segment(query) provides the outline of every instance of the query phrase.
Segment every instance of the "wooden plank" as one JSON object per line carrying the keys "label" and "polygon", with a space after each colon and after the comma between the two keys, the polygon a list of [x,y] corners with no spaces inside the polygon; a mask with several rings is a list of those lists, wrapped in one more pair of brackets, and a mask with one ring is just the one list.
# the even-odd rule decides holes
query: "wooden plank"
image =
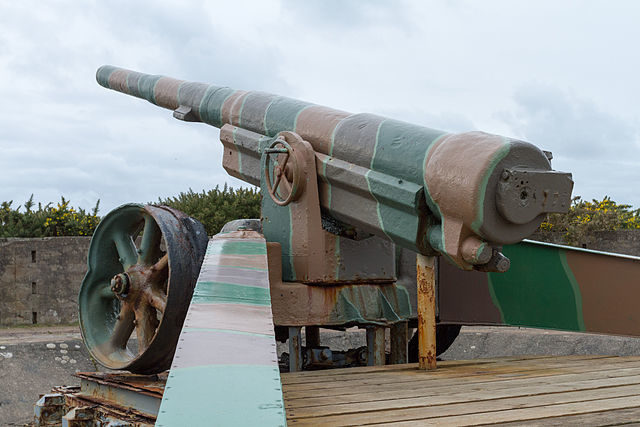
{"label": "wooden plank", "polygon": [[[583,427],[589,425],[627,425],[632,423],[636,424],[640,423],[640,408],[632,408],[630,409],[625,409],[611,410],[600,412],[585,414],[571,415],[541,419],[542,420],[527,420],[527,427],[556,426],[564,426],[568,427],[577,426]],[[523,424],[520,420],[515,422],[501,423],[497,424],[501,427],[519,427]]]}
{"label": "wooden plank", "polygon": [[286,408],[308,408],[318,406],[324,406],[343,405],[379,401],[397,401],[398,405],[402,400],[422,402],[428,397],[430,404],[449,403],[468,401],[475,401],[509,397],[526,396],[544,393],[554,393],[635,384],[640,385],[640,368],[634,370],[634,375],[623,374],[619,377],[610,377],[605,373],[597,372],[562,381],[558,378],[547,379],[540,381],[524,382],[517,380],[486,384],[476,387],[465,385],[443,388],[425,387],[390,391],[385,388],[374,392],[370,390],[368,392],[337,397],[333,396],[325,396],[300,399],[285,399]]}
{"label": "wooden plank", "polygon": [[[295,381],[293,382],[305,382],[303,378],[326,378],[336,376],[358,375],[363,373],[376,372],[383,372],[403,370],[417,370],[417,363],[411,363],[400,365],[368,366],[323,370],[305,371],[293,373],[281,373],[283,382]],[[540,356],[523,355],[518,356],[487,358],[468,360],[460,360],[440,361],[438,366],[448,368],[456,366],[461,366],[480,365],[494,363],[507,363],[513,361],[532,361],[561,358],[571,360],[595,359],[610,358],[625,358],[625,357],[593,355],[554,356],[546,355]]]}
{"label": "wooden plank", "polygon": [[[340,426],[382,423],[397,423],[401,421],[425,420],[437,418],[439,423],[443,422],[448,425],[466,425],[542,418],[552,416],[565,415],[570,413],[591,412],[608,409],[619,409],[640,406],[640,387],[634,385],[559,393],[554,393],[531,396],[500,399],[478,402],[470,402],[434,405],[428,404],[427,398],[422,402],[429,406],[390,408],[389,402],[375,405],[358,405],[361,412],[338,415],[327,415],[324,407],[312,408],[308,411],[294,410],[287,410],[288,418],[296,421],[296,425],[313,425]],[[518,418],[519,414],[526,418]]]}
{"label": "wooden plank", "polygon": [[[368,384],[349,390],[343,389],[332,394],[330,389],[321,390],[315,394],[307,390],[303,391],[290,391],[285,388],[284,396],[288,400],[327,396],[339,399],[345,398],[350,395],[370,392],[373,393],[383,391],[395,391],[399,392],[403,390],[418,388],[426,388],[430,387],[434,389],[443,390],[447,388],[465,385],[465,383],[452,383],[446,379],[441,380],[437,380],[427,383],[406,382],[402,383],[375,384]],[[547,380],[547,382],[576,380],[585,375],[597,377],[617,377],[638,374],[638,368],[628,368],[626,369],[615,369],[607,371],[602,371],[602,374],[594,373],[573,373],[557,375],[550,374],[546,372],[537,372],[516,378],[506,379],[500,382],[492,381],[485,381],[484,377],[469,378],[466,383],[468,387],[485,388],[493,384],[499,389],[502,383],[505,387],[515,386],[519,383],[529,383],[533,380]]]}
{"label": "wooden plank", "polygon": [[356,374],[348,376],[322,378],[320,377],[309,378],[304,381],[297,381],[290,378],[282,383],[291,389],[324,388],[323,384],[332,387],[346,386],[364,380],[378,379],[382,382],[393,382],[399,380],[404,381],[410,379],[418,381],[426,381],[437,378],[456,378],[471,375],[498,374],[506,378],[510,376],[518,376],[522,373],[536,370],[561,368],[564,372],[581,372],[596,368],[603,369],[620,364],[627,366],[640,366],[640,359],[629,359],[612,357],[603,364],[593,360],[576,360],[569,363],[561,359],[549,360],[543,363],[535,363],[523,362],[516,364],[500,364],[466,365],[440,369],[436,372],[422,372],[414,368],[399,370],[392,372],[384,372]]}
{"label": "wooden plank", "polygon": [[[368,376],[362,374],[368,374],[374,372],[383,374],[386,373],[400,371],[410,371],[416,373],[418,370],[418,363],[411,363],[409,364],[359,367],[325,370],[309,371],[305,371],[293,373],[284,373],[281,375],[283,384],[288,384],[312,382],[325,381],[334,381],[342,379],[351,379],[355,376]],[[439,370],[450,371],[453,367],[470,366],[476,367],[487,366],[500,366],[509,364],[515,361],[522,362],[529,364],[547,363],[547,361],[560,359],[570,361],[577,361],[608,359],[612,360],[625,359],[636,360],[640,361],[639,357],[596,356],[590,355],[580,355],[578,356],[518,356],[501,358],[481,359],[458,361],[443,361],[439,362]],[[432,375],[436,373],[430,372],[421,374]]]}
{"label": "wooden plank", "polygon": [[[382,423],[372,422],[368,425],[411,426],[429,426],[433,425],[444,426],[465,426],[511,422],[522,424],[526,422],[527,426],[531,421],[539,421],[574,415],[595,414],[602,414],[606,412],[628,409],[635,411],[640,411],[640,396],[632,396],[606,399],[576,402],[538,407],[515,409],[503,411],[480,413],[447,418],[428,419],[419,419],[403,422],[394,421],[390,423]],[[296,425],[304,425],[297,422]],[[592,425],[595,423],[587,423]]]}
{"label": "wooden plank", "polygon": [[[286,392],[293,392],[311,390],[316,395],[321,394],[323,389],[331,389],[331,394],[336,395],[343,391],[351,393],[354,387],[361,387],[367,385],[380,385],[388,383],[396,384],[440,380],[446,379],[450,383],[464,383],[475,377],[481,377],[483,381],[499,381],[509,378],[517,377],[557,375],[584,372],[595,369],[596,365],[588,361],[576,362],[569,365],[561,360],[544,364],[518,365],[499,365],[475,367],[471,366],[465,366],[447,371],[440,369],[434,372],[424,373],[416,370],[398,371],[393,374],[373,374],[359,378],[334,381],[317,381],[298,384],[286,384]],[[621,364],[632,366],[640,366],[640,360],[622,360],[622,358],[613,358],[604,366],[597,365],[597,369],[609,370],[616,369],[616,365]]]}
{"label": "wooden plank", "polygon": [[375,400],[345,403],[341,401],[334,401],[334,404],[318,406],[312,406],[302,405],[289,408],[295,412],[296,417],[312,417],[373,411],[406,408],[416,408],[429,406],[463,404],[465,411],[476,403],[480,403],[486,408],[491,407],[494,402],[501,399],[526,398],[527,402],[535,401],[535,397],[553,393],[563,393],[568,394],[576,392],[582,392],[586,394],[595,390],[601,393],[605,393],[615,389],[633,390],[640,395],[640,376],[635,376],[634,380],[612,385],[595,383],[589,388],[583,388],[570,385],[552,385],[546,384],[527,387],[489,391],[480,390],[476,391],[461,392],[456,394],[442,395],[435,393],[429,396],[395,399]]}
{"label": "wooden plank", "polygon": [[[486,382],[481,378],[469,379],[466,384],[470,389],[475,387],[477,389],[487,388],[494,384],[497,389],[501,386],[508,387],[516,387],[523,384],[527,384],[534,380],[543,380],[547,382],[578,381],[582,377],[589,376],[581,379],[593,379],[611,377],[622,377],[630,375],[638,375],[638,368],[630,368],[607,371],[559,375],[543,375],[539,373],[522,378],[510,379],[500,382]],[[331,395],[330,393],[321,393],[315,394],[306,392],[302,393],[298,392],[286,392],[286,388],[284,395],[286,401],[291,402],[297,399],[307,399],[315,396],[320,397],[329,397],[335,399],[346,399],[351,395],[363,393],[378,393],[383,390],[386,392],[401,392],[405,390],[412,390],[419,387],[426,388],[430,387],[435,390],[445,390],[452,387],[460,386],[462,384],[447,384],[446,380],[441,382],[431,382],[426,385],[420,385],[416,383],[386,384],[383,386],[377,385],[373,385],[366,387],[361,387],[348,392],[344,391],[340,394]]]}

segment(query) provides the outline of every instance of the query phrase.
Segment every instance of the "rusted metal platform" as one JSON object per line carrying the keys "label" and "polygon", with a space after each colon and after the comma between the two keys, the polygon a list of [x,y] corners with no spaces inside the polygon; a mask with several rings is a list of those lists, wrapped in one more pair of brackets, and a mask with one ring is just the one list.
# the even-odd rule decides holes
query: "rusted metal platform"
{"label": "rusted metal platform", "polygon": [[283,389],[288,425],[322,425],[332,426],[365,425],[423,426],[428,425],[476,425],[500,423],[519,425],[613,425],[640,421],[640,357],[569,356],[565,357],[520,357],[439,362],[437,371],[419,371],[416,364],[364,367],[322,371],[311,371],[282,374]]}

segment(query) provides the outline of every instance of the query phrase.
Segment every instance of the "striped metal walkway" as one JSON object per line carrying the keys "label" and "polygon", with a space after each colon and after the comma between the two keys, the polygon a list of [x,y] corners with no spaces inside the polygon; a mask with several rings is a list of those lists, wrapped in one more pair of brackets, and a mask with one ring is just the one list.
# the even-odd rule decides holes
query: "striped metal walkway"
{"label": "striped metal walkway", "polygon": [[261,234],[251,231],[237,231],[215,236],[210,240],[167,381],[157,420],[156,426],[182,426],[241,425],[286,426],[271,308],[267,264],[266,242]]}

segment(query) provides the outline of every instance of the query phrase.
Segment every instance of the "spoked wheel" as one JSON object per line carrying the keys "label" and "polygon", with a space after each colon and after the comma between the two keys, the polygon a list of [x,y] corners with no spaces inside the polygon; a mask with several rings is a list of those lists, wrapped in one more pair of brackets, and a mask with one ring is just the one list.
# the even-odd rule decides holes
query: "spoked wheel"
{"label": "spoked wheel", "polygon": [[83,281],[79,296],[79,313],[81,330],[85,344],[93,357],[107,368],[146,374],[162,372],[170,366],[207,246],[207,235],[202,224],[179,211],[167,207],[127,204],[114,210],[104,217],[97,228],[91,241],[88,259],[88,271]]}

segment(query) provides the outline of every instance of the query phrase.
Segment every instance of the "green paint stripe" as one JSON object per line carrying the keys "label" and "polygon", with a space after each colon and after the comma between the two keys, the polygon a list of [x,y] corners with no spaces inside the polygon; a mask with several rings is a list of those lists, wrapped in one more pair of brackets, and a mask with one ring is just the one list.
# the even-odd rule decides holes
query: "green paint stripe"
{"label": "green paint stripe", "polygon": [[187,332],[218,332],[239,335],[254,336],[258,337],[273,338],[275,334],[264,334],[242,331],[238,331],[229,329],[207,328],[186,327],[182,329],[182,333]]}
{"label": "green paint stripe", "polygon": [[477,215],[471,225],[471,229],[476,233],[481,235],[480,230],[483,224],[484,214],[484,206],[486,190],[489,178],[490,178],[499,162],[503,160],[506,157],[510,150],[511,146],[504,137],[502,138],[504,145],[497,150],[494,154],[489,166],[485,171],[485,174],[482,179],[478,193],[479,195],[476,206]]}
{"label": "green paint stripe", "polygon": [[564,271],[573,291],[576,310],[578,327],[581,332],[586,330],[583,316],[582,297],[580,287],[574,275],[572,270],[568,264],[566,252],[565,250],[559,250],[558,254],[560,259],[561,264]]}
{"label": "green paint stripe", "polygon": [[269,288],[248,285],[244,285],[212,281],[198,281],[193,294],[200,296],[219,296],[232,298],[234,297],[254,299],[263,299],[270,300],[270,293]]}
{"label": "green paint stripe", "polygon": [[200,296],[195,294],[192,298],[192,303],[199,304],[210,304],[214,303],[235,304],[241,305],[262,306],[271,306],[271,302],[266,300],[241,299],[237,297],[233,298],[218,296]]}
{"label": "green paint stripe", "polygon": [[224,239],[219,239],[219,243],[214,241],[208,246],[206,253],[212,255],[257,255],[266,255],[266,244],[262,241],[224,241]]}
{"label": "green paint stripe", "polygon": [[376,211],[379,225],[381,230],[382,230],[386,237],[393,241],[393,240],[387,233],[384,227],[380,211],[380,203],[378,199],[376,197],[371,187],[371,183],[369,177],[369,176],[372,171],[370,168],[365,174],[365,179],[367,183],[368,189],[369,192],[376,202]]}
{"label": "green paint stripe", "polygon": [[376,209],[378,221],[380,228],[387,237],[388,238],[393,241],[385,229],[383,222],[382,216],[380,210],[380,202],[374,193],[371,186],[371,182],[369,176],[372,171],[372,169],[375,158],[376,151],[379,143],[379,139],[381,127],[385,120],[382,120],[378,125],[374,147],[373,153],[370,162],[369,168],[365,174],[365,180],[366,180],[369,192],[376,201]]}
{"label": "green paint stripe", "polygon": [[268,271],[268,269],[264,268],[253,267],[237,265],[216,264],[216,266],[218,266],[224,268],[244,269],[248,270],[263,271]]}
{"label": "green paint stripe", "polygon": [[207,109],[203,109],[204,105],[209,102],[210,97],[218,90],[222,88],[213,85],[209,85],[205,91],[202,97],[198,106],[198,115],[202,121],[206,123],[209,119]]}
{"label": "green paint stripe", "polygon": [[326,174],[327,165],[330,159],[333,155],[334,146],[335,142],[335,137],[338,129],[343,122],[351,116],[347,116],[349,117],[344,118],[339,122],[335,126],[331,134],[329,150],[328,151],[328,157],[323,162],[323,174],[325,182],[328,184],[328,207],[331,208],[332,191],[332,187]]}
{"label": "green paint stripe", "polygon": [[106,88],[113,89],[109,84],[110,76],[119,68],[112,66],[108,65],[104,65],[99,68],[96,74],[96,79],[98,83],[102,86]]}
{"label": "green paint stripe", "polygon": [[169,373],[163,398],[155,426],[162,427],[187,425],[192,426],[207,426],[211,425],[230,426],[287,426],[279,372],[277,367],[261,365],[208,365],[195,367],[172,369]]}
{"label": "green paint stripe", "polygon": [[294,281],[298,279],[298,278],[294,263],[293,248],[294,248],[293,241],[294,223],[292,217],[292,212],[291,205],[284,207],[288,210],[289,222],[290,225],[289,230],[289,248],[291,251],[288,258],[290,267],[292,274],[291,280]]}

